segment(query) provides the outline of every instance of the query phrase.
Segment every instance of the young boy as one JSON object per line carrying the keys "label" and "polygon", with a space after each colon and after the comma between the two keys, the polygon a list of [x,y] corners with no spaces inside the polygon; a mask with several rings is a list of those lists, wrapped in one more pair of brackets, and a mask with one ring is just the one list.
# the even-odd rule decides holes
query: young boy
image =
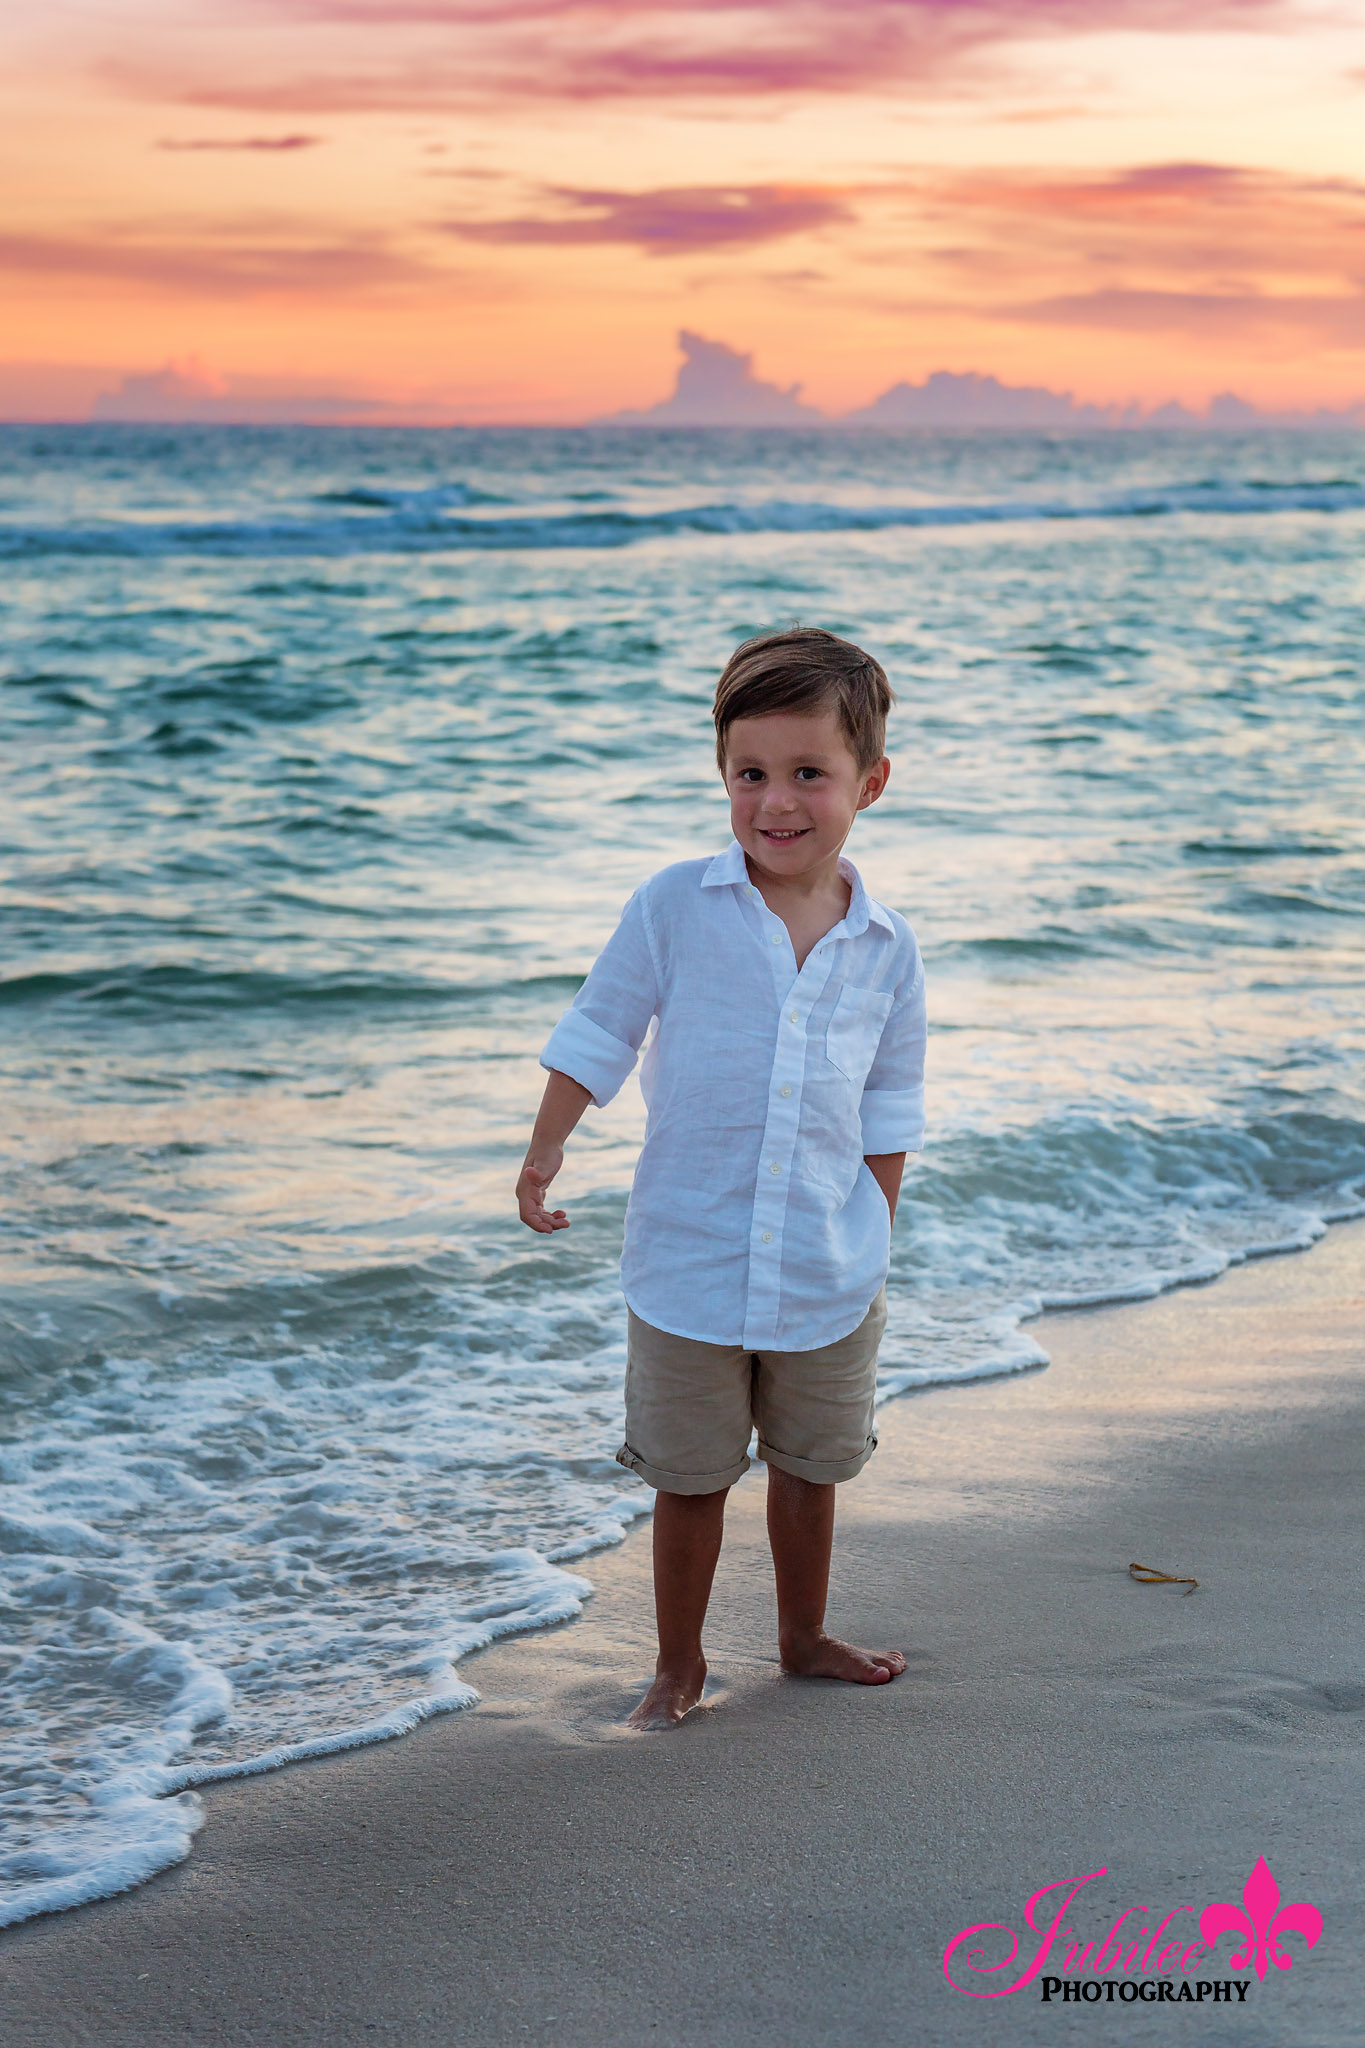
{"label": "young boy", "polygon": [[567,1214],[544,1206],[568,1136],[589,1104],[609,1103],[629,1073],[653,1020],[640,1074],[649,1117],[625,1221],[622,1278],[629,1323],[625,1440],[617,1458],[655,1488],[654,1567],[659,1652],[654,1685],[629,1720],[640,1729],[672,1726],[701,1701],[706,1671],[701,1633],[721,1541],[726,1491],[747,1469],[751,1428],[768,1469],[768,1530],[775,1567],[781,1662],[788,1671],[880,1685],[905,1670],[901,1652],[867,1652],[826,1634],[824,1621],[837,1483],[855,1477],[874,1450],[873,1401],[891,1230],[906,1151],[920,1149],[923,1129],[924,981],[915,937],[902,917],[872,900],[841,849],[856,816],[886,789],[885,722],[892,695],[880,664],[848,642],[805,627],[744,643],[720,676],[713,713],[734,838],[725,853],[668,866],[641,886],[539,1059],[550,1075],[517,1189],[521,1220],[544,1234],[568,1227]]}

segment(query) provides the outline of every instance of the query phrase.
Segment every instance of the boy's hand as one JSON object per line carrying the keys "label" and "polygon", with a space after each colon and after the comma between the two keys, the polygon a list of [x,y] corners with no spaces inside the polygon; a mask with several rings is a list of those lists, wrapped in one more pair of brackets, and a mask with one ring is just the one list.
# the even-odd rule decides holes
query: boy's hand
{"label": "boy's hand", "polygon": [[541,1106],[516,1189],[521,1221],[536,1232],[546,1234],[568,1227],[569,1220],[564,1210],[546,1211],[545,1193],[563,1163],[563,1140],[570,1134],[593,1099],[587,1087],[562,1072],[552,1069],[549,1073]]}
{"label": "boy's hand", "polygon": [[517,1182],[516,1190],[521,1221],[533,1230],[546,1234],[570,1226],[567,1214],[562,1209],[550,1212],[545,1207],[546,1191],[563,1163],[563,1148],[552,1147],[528,1156]]}
{"label": "boy's hand", "polygon": [[864,1155],[865,1162],[876,1179],[887,1202],[892,1225],[894,1225],[898,1196],[905,1166],[906,1154],[902,1153],[875,1155]]}

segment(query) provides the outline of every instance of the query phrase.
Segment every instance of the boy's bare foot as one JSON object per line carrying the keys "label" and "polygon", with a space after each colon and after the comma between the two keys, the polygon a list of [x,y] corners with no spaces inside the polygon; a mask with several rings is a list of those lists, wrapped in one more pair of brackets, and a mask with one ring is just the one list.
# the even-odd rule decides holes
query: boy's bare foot
{"label": "boy's bare foot", "polygon": [[819,1630],[800,1636],[788,1636],[781,1644],[781,1662],[784,1669],[796,1675],[825,1677],[869,1685],[886,1684],[906,1670],[906,1657],[900,1652],[873,1653],[858,1648]]}
{"label": "boy's bare foot", "polygon": [[701,1701],[707,1669],[704,1659],[700,1658],[675,1669],[660,1671],[646,1696],[628,1718],[627,1725],[641,1731],[660,1730],[675,1726]]}

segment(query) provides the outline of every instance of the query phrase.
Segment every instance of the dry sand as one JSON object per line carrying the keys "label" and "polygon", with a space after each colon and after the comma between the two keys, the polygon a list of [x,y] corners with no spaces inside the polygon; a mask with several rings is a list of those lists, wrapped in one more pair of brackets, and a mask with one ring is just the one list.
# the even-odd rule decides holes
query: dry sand
{"label": "dry sand", "polygon": [[[649,1665],[648,1528],[587,1565],[598,1590],[581,1622],[489,1650],[466,1667],[485,1704],[400,1741],[208,1791],[209,1818],[188,1862],[132,1895],[24,1926],[0,1939],[0,2039],[16,2048],[232,2043],[264,2048],[530,2043],[609,2048],[706,2042],[755,2048],[1102,2041],[1336,2048],[1364,2041],[1365,1626],[1360,1555],[1365,1428],[1365,1225],[1353,1224],[1301,1257],[1267,1261],[1151,1304],[1055,1317],[1038,1326],[1050,1370],[902,1399],[885,1412],[882,1447],[862,1480],[843,1490],[831,1622],[857,1639],[908,1650],[907,1675],[878,1691],[784,1678],[776,1666],[759,1472],[735,1489],[710,1635],[715,1702],[671,1735],[634,1738],[620,1727]],[[1316,1950],[1251,1985],[1243,2005],[1043,2005],[1037,1984],[995,2001],[963,1997],[942,1975],[944,1945],[966,1923],[995,1919],[1023,1931],[1023,1901],[1041,1886],[1107,1866],[1075,1904],[1083,1939],[1104,1937],[1118,1912],[1235,1900],[1259,1853],[1289,1898],[1315,1903],[1326,1925]],[[1131,1560],[1199,1577],[1197,1594],[1129,1579]],[[1205,1978],[1228,1976],[1226,1938]]]}

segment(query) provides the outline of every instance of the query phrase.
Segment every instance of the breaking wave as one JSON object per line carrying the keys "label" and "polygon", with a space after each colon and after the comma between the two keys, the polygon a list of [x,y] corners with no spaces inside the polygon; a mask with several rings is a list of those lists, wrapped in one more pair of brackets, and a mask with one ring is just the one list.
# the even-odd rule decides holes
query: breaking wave
{"label": "breaking wave", "polygon": [[661,510],[523,511],[468,516],[460,508],[501,501],[459,484],[409,492],[356,488],[319,494],[324,500],[354,509],[338,516],[192,521],[107,521],[61,525],[0,523],[0,559],[52,556],[281,556],[345,557],[379,553],[413,554],[496,550],[615,549],[646,541],[691,536],[845,533],[1043,521],[1157,519],[1177,516],[1246,517],[1298,512],[1337,513],[1365,510],[1365,488],[1351,480],[1173,486],[1083,497],[865,505],[807,500],[702,503]]}

